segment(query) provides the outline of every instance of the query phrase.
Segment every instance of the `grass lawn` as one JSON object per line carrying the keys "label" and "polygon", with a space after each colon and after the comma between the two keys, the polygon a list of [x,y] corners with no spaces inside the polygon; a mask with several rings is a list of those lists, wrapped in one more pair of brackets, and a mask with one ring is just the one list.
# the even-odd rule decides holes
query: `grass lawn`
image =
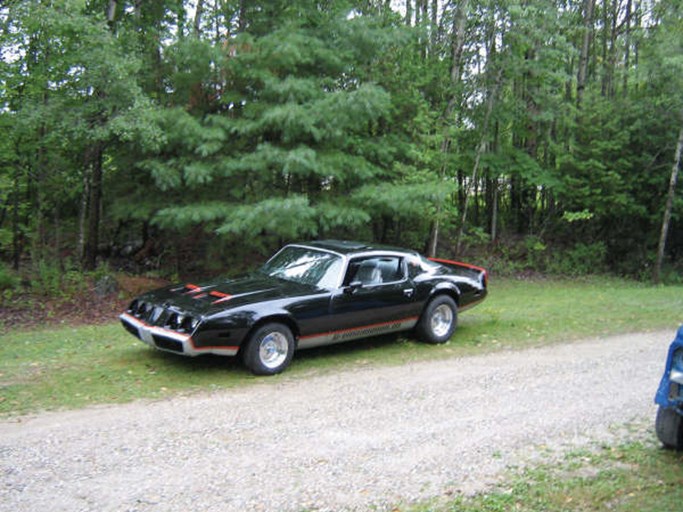
{"label": "grass lawn", "polygon": [[665,450],[659,447],[652,434],[647,441],[633,442],[616,447],[604,446],[594,451],[581,450],[570,454],[561,462],[517,471],[509,470],[504,482],[495,490],[469,497],[458,497],[396,510],[403,512],[568,512],[609,511],[624,512],[660,512],[680,510],[683,503],[683,454]]}
{"label": "grass lawn", "polygon": [[683,286],[655,287],[627,281],[592,278],[587,280],[492,281],[488,299],[481,305],[460,315],[458,331],[448,344],[434,346],[403,338],[377,338],[297,353],[291,367],[282,375],[266,379],[253,377],[234,359],[209,356],[191,359],[155,351],[125,332],[118,323],[96,326],[67,327],[25,332],[11,332],[0,337],[0,415],[22,414],[47,409],[76,408],[91,404],[124,402],[142,398],[155,398],[201,390],[277,382],[281,379],[302,378],[310,374],[360,365],[377,364],[400,364],[411,361],[462,356],[505,348],[519,348],[594,336],[668,328],[673,339],[677,326],[683,322]]}
{"label": "grass lawn", "polygon": [[[503,349],[520,348],[612,334],[662,329],[671,333],[662,343],[662,354],[683,320],[683,286],[655,287],[627,281],[592,278],[585,280],[492,281],[489,298],[483,304],[461,315],[458,331],[448,344],[433,346],[402,338],[376,338],[298,353],[286,373],[270,378],[255,378],[234,359],[209,356],[192,359],[154,351],[125,332],[114,320],[109,325],[53,328],[38,331],[12,332],[0,337],[0,416],[18,415],[49,409],[76,408],[92,404],[124,402],[142,398],[154,399],[176,394],[251,385],[272,385],[284,379],[297,379],[320,373],[362,365],[396,365],[411,361],[457,357]],[[509,471],[504,483],[493,491],[471,497],[453,497],[398,510],[409,512],[587,511],[612,510],[624,512],[678,510],[683,502],[683,455],[660,449],[652,431],[645,441],[572,453],[563,461],[550,465]]]}

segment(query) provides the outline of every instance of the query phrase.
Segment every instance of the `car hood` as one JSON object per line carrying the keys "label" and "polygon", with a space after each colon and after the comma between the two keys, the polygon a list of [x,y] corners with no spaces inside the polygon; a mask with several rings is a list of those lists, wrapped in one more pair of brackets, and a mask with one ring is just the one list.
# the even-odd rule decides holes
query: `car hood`
{"label": "car hood", "polygon": [[276,300],[287,297],[295,297],[322,291],[315,287],[271,277],[261,274],[253,274],[235,279],[221,278],[206,282],[190,283],[173,285],[144,294],[138,299],[194,315],[208,316],[247,305]]}

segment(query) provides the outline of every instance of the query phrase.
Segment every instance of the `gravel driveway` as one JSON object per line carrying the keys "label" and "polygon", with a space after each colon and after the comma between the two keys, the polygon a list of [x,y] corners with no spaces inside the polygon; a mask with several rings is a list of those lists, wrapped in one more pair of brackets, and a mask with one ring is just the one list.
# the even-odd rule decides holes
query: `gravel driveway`
{"label": "gravel driveway", "polygon": [[384,368],[369,367],[306,378],[265,379],[252,387],[163,400],[47,414],[0,423],[0,511],[219,511],[384,510],[411,501],[480,490],[495,481],[507,466],[546,461],[576,447],[622,440],[627,424],[644,432],[651,428],[655,409],[652,400],[664,364],[667,347],[675,331],[625,335],[525,350]]}

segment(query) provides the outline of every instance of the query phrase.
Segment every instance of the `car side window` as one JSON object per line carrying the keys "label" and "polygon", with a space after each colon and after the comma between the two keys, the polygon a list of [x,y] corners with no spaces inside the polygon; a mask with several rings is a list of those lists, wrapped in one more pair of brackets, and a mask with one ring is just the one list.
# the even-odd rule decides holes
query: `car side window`
{"label": "car side window", "polygon": [[355,282],[359,282],[365,286],[370,286],[390,283],[400,281],[404,279],[405,272],[403,266],[402,258],[393,256],[379,256],[381,257],[359,258],[350,261],[344,281],[345,286]]}
{"label": "car side window", "polygon": [[423,270],[419,261],[415,258],[408,258],[407,263],[409,276],[412,280],[423,272]]}

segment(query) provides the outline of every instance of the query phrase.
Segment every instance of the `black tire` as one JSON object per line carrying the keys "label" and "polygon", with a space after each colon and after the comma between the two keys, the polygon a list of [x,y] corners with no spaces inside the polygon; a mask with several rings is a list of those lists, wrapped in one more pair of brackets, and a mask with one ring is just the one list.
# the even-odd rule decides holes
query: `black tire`
{"label": "black tire", "polygon": [[656,433],[658,438],[666,448],[673,449],[679,451],[683,450],[683,417],[674,408],[659,406],[656,418],[655,425]]}
{"label": "black tire", "polygon": [[417,325],[416,330],[417,337],[422,341],[433,344],[439,344],[447,342],[456,330],[457,326],[457,306],[454,300],[450,296],[444,295],[438,295],[427,304]]}
{"label": "black tire", "polygon": [[261,326],[254,331],[242,351],[243,363],[254,375],[275,375],[285,370],[289,365],[292,359],[294,351],[294,338],[290,329],[285,325],[278,323],[269,323]]}

